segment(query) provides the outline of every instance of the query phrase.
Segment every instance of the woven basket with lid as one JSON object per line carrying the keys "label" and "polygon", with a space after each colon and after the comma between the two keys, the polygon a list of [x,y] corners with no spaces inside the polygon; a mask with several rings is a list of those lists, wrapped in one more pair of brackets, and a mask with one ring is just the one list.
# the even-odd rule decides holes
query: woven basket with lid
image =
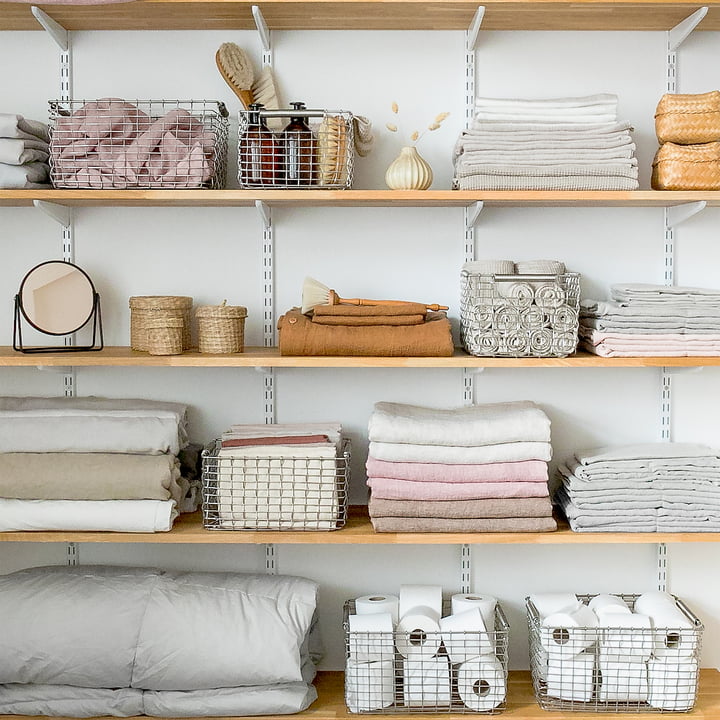
{"label": "woven basket with lid", "polygon": [[660,143],[670,142],[685,145],[699,144],[720,141],[720,90],[701,94],[665,94],[658,103],[655,115],[656,134]]}
{"label": "woven basket with lid", "polygon": [[720,190],[720,142],[696,145],[679,145],[672,143],[665,143],[658,151],[654,160],[651,185],[654,190]]}
{"label": "woven basket with lid", "polygon": [[129,299],[129,306],[131,311],[130,324],[130,343],[133,350],[148,351],[147,326],[149,321],[177,319],[181,319],[183,323],[181,328],[182,334],[182,349],[187,351],[191,346],[191,321],[192,297],[182,296],[134,296]]}
{"label": "woven basket with lid", "polygon": [[238,353],[244,351],[244,325],[247,314],[247,308],[243,306],[227,306],[224,301],[220,306],[202,306],[198,307],[195,314],[198,320],[199,352],[204,353]]}
{"label": "woven basket with lid", "polygon": [[181,354],[183,350],[182,337],[184,324],[182,318],[163,318],[161,319],[150,319],[146,321],[145,328],[147,343],[147,351],[153,355],[166,355]]}

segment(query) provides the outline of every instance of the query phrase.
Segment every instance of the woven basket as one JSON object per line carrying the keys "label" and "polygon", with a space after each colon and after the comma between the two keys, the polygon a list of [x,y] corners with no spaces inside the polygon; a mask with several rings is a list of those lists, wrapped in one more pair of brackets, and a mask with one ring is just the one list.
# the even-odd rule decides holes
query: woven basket
{"label": "woven basket", "polygon": [[244,351],[244,325],[247,314],[247,308],[242,306],[228,306],[224,304],[217,306],[201,306],[195,311],[198,322],[199,352],[204,353],[239,353]]}
{"label": "woven basket", "polygon": [[720,141],[698,145],[691,145],[685,146],[672,143],[665,143],[658,151],[654,160],[651,184],[654,190],[720,190]]}
{"label": "woven basket", "polygon": [[660,100],[656,110],[655,119],[656,133],[660,143],[670,142],[683,145],[699,144],[720,141],[720,90],[707,93],[691,95],[665,94]]}
{"label": "woven basket", "polygon": [[185,296],[137,296],[129,298],[129,306],[131,311],[130,324],[130,343],[133,350],[148,351],[147,326],[149,321],[160,320],[179,319],[183,320],[182,331],[182,349],[187,351],[191,346],[191,320],[192,298]]}
{"label": "woven basket", "polygon": [[147,351],[152,355],[168,355],[181,354],[183,350],[183,344],[182,340],[184,324],[182,318],[163,318],[159,319],[151,319],[147,320],[145,325],[147,342]]}

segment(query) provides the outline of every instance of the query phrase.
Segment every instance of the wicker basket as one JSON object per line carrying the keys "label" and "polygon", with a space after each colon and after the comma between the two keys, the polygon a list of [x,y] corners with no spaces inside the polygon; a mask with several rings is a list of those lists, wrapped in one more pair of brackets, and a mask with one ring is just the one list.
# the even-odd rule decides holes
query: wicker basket
{"label": "wicker basket", "polygon": [[181,354],[183,349],[182,337],[184,324],[182,318],[161,318],[157,319],[148,319],[145,324],[147,341],[147,351],[152,355],[168,355]]}
{"label": "wicker basket", "polygon": [[244,326],[247,315],[247,308],[242,306],[228,306],[224,304],[217,306],[202,306],[197,309],[199,350],[202,353],[240,353],[244,351]]}
{"label": "wicker basket", "polygon": [[658,150],[653,165],[652,182],[652,188],[656,190],[720,190],[720,141],[698,145],[691,145],[685,146],[672,143],[666,143]]}
{"label": "wicker basket", "polygon": [[690,95],[665,94],[658,103],[655,116],[656,133],[660,143],[670,142],[685,145],[705,143],[720,141],[720,90],[706,93]]}
{"label": "wicker basket", "polygon": [[182,321],[181,331],[182,335],[182,351],[191,348],[191,318],[192,298],[185,296],[136,296],[129,299],[129,306],[131,311],[130,324],[130,342],[132,350],[148,351],[148,323],[157,320],[165,321],[178,319]]}

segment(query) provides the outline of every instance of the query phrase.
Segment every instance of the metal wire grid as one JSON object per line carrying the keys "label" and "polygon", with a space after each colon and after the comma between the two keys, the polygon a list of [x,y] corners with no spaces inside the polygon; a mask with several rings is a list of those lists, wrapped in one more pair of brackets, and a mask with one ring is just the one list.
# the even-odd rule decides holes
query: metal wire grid
{"label": "metal wire grid", "polygon": [[461,276],[461,339],[466,350],[474,356],[535,357],[564,357],[575,351],[578,341],[580,287],[579,273],[567,273],[556,275],[494,275],[474,273],[463,270]]}
{"label": "metal wire grid", "polygon": [[204,528],[214,530],[328,531],[343,527],[347,519],[348,488],[350,475],[350,441],[345,439],[341,453],[335,458],[279,457],[253,458],[219,456],[220,444],[219,440],[203,451],[203,474],[202,483]]}
{"label": "metal wire grid", "polygon": [[242,188],[305,189],[348,189],[352,187],[354,172],[354,127],[352,113],[344,111],[314,110],[264,110],[258,112],[261,118],[272,123],[273,127],[284,127],[291,117],[302,117],[312,132],[312,137],[293,131],[268,132],[261,134],[249,126],[249,111],[240,111],[238,119],[238,180]]}
{"label": "metal wire grid", "polygon": [[[509,625],[501,606],[496,606],[494,632],[456,631],[433,634],[420,631],[414,633],[350,632],[348,616],[355,613],[355,602],[349,599],[344,605],[344,623],[346,650],[345,701],[350,712],[364,714],[470,713],[499,714],[506,706]],[[428,654],[406,657],[396,648],[405,641],[413,645],[429,647]]]}
{"label": "metal wire grid", "polygon": [[90,100],[50,101],[50,177],[54,187],[76,189],[189,189],[194,188],[221,189],[225,186],[227,170],[228,130],[228,111],[222,102],[202,100],[136,100],[104,99]]}
{"label": "metal wire grid", "polygon": [[[676,605],[692,624],[692,628],[665,628],[643,629],[613,627],[591,628],[543,628],[536,608],[527,597],[526,604],[529,634],[531,672],[535,697],[544,710],[591,712],[683,712],[691,710],[696,700],[703,625],[684,603],[675,597]],[[638,595],[620,595],[632,610]],[[594,595],[578,595],[579,600],[587,604]]]}

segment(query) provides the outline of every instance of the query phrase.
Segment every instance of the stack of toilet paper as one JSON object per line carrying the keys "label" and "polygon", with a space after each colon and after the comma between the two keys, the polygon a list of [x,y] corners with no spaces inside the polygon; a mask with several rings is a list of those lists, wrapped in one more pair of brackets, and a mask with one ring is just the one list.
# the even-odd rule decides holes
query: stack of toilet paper
{"label": "stack of toilet paper", "polygon": [[348,616],[348,631],[346,681],[346,703],[351,712],[367,712],[391,706],[408,708],[408,712],[446,710],[459,703],[474,711],[490,711],[502,704],[506,694],[505,645],[500,643],[495,630],[496,599],[487,596],[458,594],[451,597],[451,614],[443,617],[442,587],[438,586],[408,585],[401,587],[399,596],[378,594],[355,599],[355,613]]}
{"label": "stack of toilet paper", "polygon": [[662,592],[649,592],[637,597],[632,608],[620,596],[605,594],[595,595],[585,605],[574,593],[534,594],[529,599],[537,612],[539,627],[532,660],[534,672],[545,686],[548,697],[569,701],[600,704],[641,704],[664,710],[684,711],[692,708],[696,695],[700,636],[695,623],[680,609],[672,596]]}

